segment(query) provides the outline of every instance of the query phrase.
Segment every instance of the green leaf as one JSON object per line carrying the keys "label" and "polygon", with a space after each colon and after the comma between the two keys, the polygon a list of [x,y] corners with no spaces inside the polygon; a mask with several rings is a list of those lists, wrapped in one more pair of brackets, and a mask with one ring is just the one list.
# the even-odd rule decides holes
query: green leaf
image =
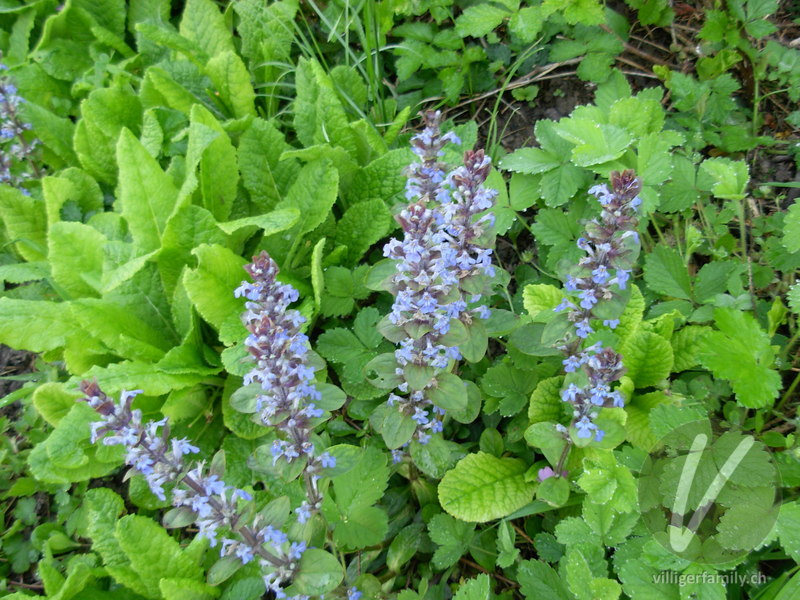
{"label": "green leaf", "polygon": [[527,560],[520,563],[517,577],[520,584],[522,594],[529,600],[571,600],[572,598],[555,570],[545,563],[538,560]]}
{"label": "green leaf", "polygon": [[494,3],[482,3],[470,6],[456,19],[456,31],[460,37],[470,36],[478,38],[485,36],[500,26],[504,19],[512,16],[519,6],[518,0],[501,0]]}
{"label": "green leaf", "polygon": [[703,346],[703,341],[707,333],[711,331],[711,327],[701,326],[688,326],[680,329],[672,336],[671,341],[674,359],[673,372],[679,372],[688,370],[696,366],[700,363],[700,353]]}
{"label": "green leaf", "polygon": [[411,417],[404,414],[396,407],[392,406],[388,406],[385,411],[385,417],[382,421],[381,434],[388,449],[393,449],[400,448],[409,442],[416,430],[417,424]]}
{"label": "green leaf", "polygon": [[776,525],[777,532],[781,545],[789,556],[800,565],[800,503],[795,501],[785,503],[781,506]]}
{"label": "green leaf", "polygon": [[315,548],[310,548],[304,552],[299,565],[299,570],[292,584],[288,589],[288,595],[300,594],[317,596],[329,592],[338,586],[344,577],[341,565],[335,557],[326,551]]}
{"label": "green leaf", "polygon": [[241,58],[232,50],[225,50],[212,57],[206,65],[206,72],[214,84],[222,101],[234,118],[239,118],[256,115],[255,104],[255,95],[248,70]]}
{"label": "green leaf", "polygon": [[449,513],[461,520],[483,522],[509,515],[529,502],[533,494],[533,486],[525,481],[524,474],[527,468],[524,462],[510,458],[499,458],[480,452],[467,456],[445,475],[439,485],[439,497],[441,505]]}
{"label": "green leaf", "polygon": [[795,202],[788,210],[784,220],[783,243],[786,248],[790,253],[794,253],[800,251],[800,203]]}
{"label": "green leaf", "polygon": [[0,298],[0,342],[12,348],[34,352],[45,352],[64,347],[66,340],[74,331],[74,324],[66,304],[51,302]]}
{"label": "green leaf", "polygon": [[540,188],[540,194],[548,207],[557,207],[565,204],[574,197],[584,182],[583,170],[571,164],[564,164],[559,168],[544,174],[541,179]]}
{"label": "green leaf", "polygon": [[537,499],[545,502],[554,507],[559,507],[564,505],[568,501],[570,493],[570,488],[568,480],[562,477],[550,477],[540,483],[536,491]]}
{"label": "green leaf", "polygon": [[220,590],[205,583],[185,578],[164,578],[159,583],[159,587],[164,600],[213,600],[220,596]]}
{"label": "green leaf", "polygon": [[407,149],[396,149],[390,151],[357,171],[347,192],[348,202],[352,205],[362,202],[379,199],[390,206],[403,197],[406,180],[404,170],[413,158]]}
{"label": "green leaf", "polygon": [[460,585],[453,599],[454,600],[490,600],[494,597],[491,591],[491,581],[488,575],[484,573],[474,578],[467,581]]}
{"label": "green leaf", "polygon": [[198,258],[198,268],[185,271],[183,280],[186,291],[192,302],[204,319],[219,330],[226,320],[239,314],[243,308],[241,300],[235,298],[233,292],[245,277],[243,267],[246,261],[223,246],[205,244],[196,248],[193,253]]}
{"label": "green leaf", "polygon": [[712,181],[710,188],[711,192],[718,198],[732,200],[741,200],[745,197],[746,187],[749,181],[748,165],[743,161],[734,161],[721,157],[707,159],[700,165],[701,172],[707,175]]}
{"label": "green leaf", "polygon": [[289,189],[284,199],[276,205],[277,209],[291,208],[296,209],[300,212],[300,220],[293,231],[295,235],[300,236],[315,229],[324,222],[337,198],[338,190],[338,172],[328,160],[316,160],[303,166],[294,183]]}
{"label": "green leaf", "polygon": [[644,278],[649,288],[654,291],[671,297],[691,300],[691,284],[688,272],[679,254],[671,248],[659,245],[646,255],[644,270]]}
{"label": "green leaf", "polygon": [[583,461],[584,470],[578,479],[578,485],[587,493],[590,500],[597,504],[608,504],[610,508],[618,512],[630,512],[635,508],[637,500],[637,490],[635,481],[632,474],[628,468],[617,463],[612,451],[600,451],[593,455],[585,457]]}
{"label": "green leaf", "polygon": [[561,398],[560,393],[563,386],[564,378],[562,375],[545,379],[538,383],[530,398],[530,402],[528,412],[529,419],[531,424],[552,421],[558,422],[562,421],[565,411],[565,404]]}
{"label": "green leaf", "polygon": [[467,550],[474,535],[475,525],[457,520],[447,514],[437,514],[428,523],[430,539],[438,545],[433,557],[433,566],[437,569],[444,569],[454,565]]}
{"label": "green leaf", "polygon": [[526,404],[534,387],[537,383],[538,378],[535,373],[515,368],[506,360],[488,369],[480,381],[481,387],[485,392],[493,397],[500,399],[499,411],[504,416],[511,416],[518,413]]}
{"label": "green leaf", "polygon": [[5,185],[0,188],[0,214],[6,229],[5,234],[9,241],[13,243],[16,251],[27,261],[39,261],[46,259],[47,247],[46,235],[47,225],[47,219],[44,201],[23,194],[20,190]]}
{"label": "green leaf", "polygon": [[575,145],[572,151],[572,162],[578,166],[585,167],[605,163],[619,158],[633,142],[632,136],[625,130],[612,125],[598,123],[589,119],[572,117],[568,119],[562,119],[555,127],[557,134]]}
{"label": "green leaf", "polygon": [[[465,386],[465,382],[457,376],[450,373],[440,373],[436,378],[435,383],[428,395],[431,401],[436,405],[446,410],[457,411],[462,410],[466,407],[467,401],[467,396]],[[412,389],[418,387],[411,384]]]}
{"label": "green leaf", "polygon": [[624,364],[627,370],[627,376],[631,378],[637,388],[642,388],[656,385],[666,379],[672,370],[674,360],[672,346],[664,338],[654,333],[646,331],[637,331],[620,349]]}
{"label": "green leaf", "polygon": [[[183,578],[200,581],[204,573],[199,565],[193,561],[174,539],[169,536],[163,528],[147,518],[135,515],[128,515],[117,522],[115,534],[120,548],[126,555],[134,572],[141,577],[142,589],[137,591],[154,600],[161,598],[159,583],[163,578]],[[110,566],[109,571],[112,577],[116,577],[114,568]]]}
{"label": "green leaf", "polygon": [[117,145],[117,160],[119,164],[119,175],[118,198],[122,214],[128,224],[133,239],[143,253],[160,248],[162,238],[167,221],[174,210],[178,192],[170,176],[163,172],[155,160],[129,130],[123,129]]}
{"label": "green leaf", "polygon": [[290,148],[279,129],[270,121],[255,118],[248,129],[241,135],[238,151],[239,166],[244,185],[250,194],[251,200],[260,211],[270,210],[281,200],[297,177],[300,167],[296,159],[281,160],[281,154]]}
{"label": "green leaf", "polygon": [[72,297],[88,296],[98,296],[103,269],[103,248],[108,239],[95,229],[82,223],[72,222],[59,222],[52,225],[48,233],[48,255],[52,275],[56,282]]}
{"label": "green leaf", "polygon": [[516,173],[533,174],[545,173],[561,166],[562,162],[558,156],[540,148],[521,148],[516,150],[502,159],[499,165],[502,169],[511,171]]}
{"label": "green leaf", "polygon": [[708,332],[700,346],[700,362],[717,377],[729,381],[739,403],[749,408],[763,408],[771,405],[782,387],[781,376],[772,367],[775,361],[776,351],[770,344],[770,339],[751,315],[732,308],[719,308],[714,311],[715,322],[719,331]]}
{"label": "green leaf", "polygon": [[268,236],[288,230],[299,221],[300,213],[295,209],[286,209],[282,210],[275,210],[264,214],[247,217],[216,224],[226,234],[230,235],[245,228],[252,229],[253,231],[262,230],[264,236]]}
{"label": "green leaf", "polygon": [[347,247],[347,260],[350,265],[359,261],[366,251],[374,244],[385,237],[390,232],[393,222],[391,214],[382,199],[363,201],[348,208],[337,224],[335,242]]}
{"label": "green leaf", "polygon": [[563,300],[564,296],[563,291],[555,286],[548,284],[528,284],[523,290],[523,306],[533,320],[541,312],[553,309]]}
{"label": "green leaf", "polygon": [[95,90],[81,104],[82,117],[75,129],[74,147],[82,166],[94,177],[103,182],[112,185],[117,183],[118,167],[121,175],[125,167],[124,158],[118,155],[115,162],[115,147],[118,152],[118,137],[123,130],[137,132],[141,129],[142,115],[142,108],[139,98],[131,93],[117,88],[101,88]]}
{"label": "green leaf", "polygon": [[235,52],[232,35],[226,24],[223,16],[212,0],[187,0],[180,25],[180,34],[200,47],[208,56],[213,57],[225,51]]}

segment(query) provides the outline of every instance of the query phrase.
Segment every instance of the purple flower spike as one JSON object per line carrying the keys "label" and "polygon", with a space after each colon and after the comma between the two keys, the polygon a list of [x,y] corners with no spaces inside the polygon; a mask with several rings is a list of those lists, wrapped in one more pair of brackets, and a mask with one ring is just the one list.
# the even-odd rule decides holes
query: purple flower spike
{"label": "purple flower spike", "polygon": [[[594,312],[602,301],[613,298],[614,294],[627,288],[631,273],[629,269],[631,247],[626,240],[638,241],[636,212],[641,203],[637,195],[642,185],[632,171],[611,174],[611,188],[604,184],[596,185],[588,191],[597,198],[602,208],[600,218],[587,224],[586,235],[578,240],[577,245],[587,254],[578,262],[578,272],[566,276],[564,288],[568,296],[555,308],[556,312],[566,312],[568,320],[574,325],[574,336],[561,346],[567,357],[563,360],[564,370],[568,374],[583,370],[590,382],[583,389],[572,383],[561,392],[562,399],[573,405],[573,422],[579,438],[600,441],[605,434],[593,421],[598,407],[624,407],[624,400],[620,391],[611,389],[612,384],[620,379],[624,372],[621,355],[597,343],[581,351],[585,339],[596,331],[593,324],[601,320]],[[603,325],[614,331],[621,323],[618,318],[602,318]]]}

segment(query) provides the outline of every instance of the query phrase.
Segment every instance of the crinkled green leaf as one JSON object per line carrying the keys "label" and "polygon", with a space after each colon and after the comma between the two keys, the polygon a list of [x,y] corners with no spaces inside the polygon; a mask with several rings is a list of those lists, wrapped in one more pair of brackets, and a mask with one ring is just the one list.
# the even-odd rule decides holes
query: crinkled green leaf
{"label": "crinkled green leaf", "polygon": [[198,268],[185,271],[184,284],[190,299],[204,319],[219,330],[225,320],[240,313],[243,308],[241,300],[235,298],[233,292],[246,276],[243,267],[246,261],[223,246],[205,244],[196,248],[193,253],[198,258]]}
{"label": "crinkled green leaf", "polygon": [[646,331],[637,331],[620,349],[624,364],[627,370],[627,376],[631,378],[637,388],[642,388],[656,385],[668,377],[673,367],[674,360],[672,347],[664,338],[654,333]]}
{"label": "crinkled green leaf", "polygon": [[781,377],[773,367],[776,351],[770,344],[769,337],[750,314],[729,308],[719,308],[714,311],[714,319],[719,331],[714,331],[707,334],[701,344],[699,357],[702,364],[717,377],[730,382],[739,403],[750,408],[761,408],[769,406],[777,397],[782,386]]}
{"label": "crinkled green leaf", "polygon": [[370,247],[388,234],[392,225],[392,217],[382,198],[358,203],[346,210],[337,224],[335,242],[347,247],[347,259],[351,265],[358,261]]}
{"label": "crinkled green leaf", "polygon": [[284,199],[276,205],[276,209],[293,208],[300,211],[300,220],[293,230],[293,235],[301,236],[315,229],[324,222],[337,198],[338,190],[338,172],[328,160],[316,160],[303,166],[293,184],[289,189]]}
{"label": "crinkled green leaf", "polygon": [[180,32],[182,36],[195,43],[210,57],[214,57],[223,52],[227,51],[234,52],[235,50],[231,33],[226,24],[223,16],[212,0],[187,0],[180,25]]}
{"label": "crinkled green leaf", "polygon": [[649,288],[656,292],[672,297],[691,300],[691,283],[687,269],[679,254],[671,248],[660,245],[645,255],[644,278]]}
{"label": "crinkled green leaf", "polygon": [[527,469],[525,463],[517,459],[507,458],[498,458],[482,452],[471,454],[459,461],[456,467],[447,473],[439,484],[439,499],[442,506],[448,513],[462,520],[483,522],[509,515],[529,502],[533,495],[533,485],[525,481],[524,474]]}
{"label": "crinkled green leaf", "polygon": [[206,72],[214,84],[222,101],[235,119],[249,116],[255,116],[255,95],[248,70],[241,58],[233,50],[225,50],[212,57],[206,66]]}

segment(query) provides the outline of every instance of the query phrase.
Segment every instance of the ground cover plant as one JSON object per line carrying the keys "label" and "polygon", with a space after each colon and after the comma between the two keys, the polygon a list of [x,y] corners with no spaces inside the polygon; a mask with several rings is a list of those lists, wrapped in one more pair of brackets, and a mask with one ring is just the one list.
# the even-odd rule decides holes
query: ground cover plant
{"label": "ground cover plant", "polygon": [[797,47],[799,13],[794,2],[743,0],[704,3],[563,1],[309,2],[118,0],[0,1],[0,342],[2,346],[0,595],[11,598],[444,600],[789,599],[800,597],[800,451],[797,438],[800,236]]}

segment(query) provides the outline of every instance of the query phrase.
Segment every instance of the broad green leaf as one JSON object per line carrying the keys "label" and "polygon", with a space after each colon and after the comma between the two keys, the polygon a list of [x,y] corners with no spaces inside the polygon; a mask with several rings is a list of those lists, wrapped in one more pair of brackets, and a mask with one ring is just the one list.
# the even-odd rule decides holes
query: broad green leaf
{"label": "broad green leaf", "polygon": [[516,173],[529,174],[534,174],[545,173],[561,166],[562,162],[558,156],[540,148],[521,148],[516,150],[502,159],[499,166],[505,170],[509,170]]}
{"label": "broad green leaf", "polygon": [[541,380],[536,387],[530,397],[530,402],[528,412],[529,419],[531,424],[549,421],[553,421],[558,422],[562,421],[565,411],[565,404],[561,398],[560,392],[563,385],[564,378],[562,375]]}
{"label": "broad green leaf", "polygon": [[77,326],[86,331],[91,331],[92,335],[120,357],[134,360],[153,361],[160,359],[169,348],[169,341],[161,331],[142,321],[124,307],[116,303],[101,299],[85,298],[71,302],[70,307]]}
{"label": "broad green leaf", "polygon": [[650,289],[659,293],[676,298],[691,300],[691,283],[687,269],[679,254],[674,249],[659,245],[646,255],[644,270],[644,279]]}
{"label": "broad green leaf", "polygon": [[390,206],[401,197],[407,181],[403,171],[413,158],[407,149],[396,149],[388,152],[357,171],[347,192],[347,199],[351,205],[369,200],[379,199]]}
{"label": "broad green leaf", "polygon": [[732,308],[719,308],[714,311],[715,322],[719,330],[708,333],[702,342],[700,348],[700,362],[717,377],[729,381],[739,403],[749,408],[761,408],[770,406],[779,393],[782,386],[781,377],[773,368],[776,352],[771,345],[770,339],[751,315]]}
{"label": "broad green leaf", "polygon": [[358,144],[348,122],[346,114],[336,93],[333,81],[317,61],[301,58],[295,70],[296,96],[294,103],[294,124],[298,138],[305,147],[328,143],[343,148],[352,156],[358,156]]}
{"label": "broad green leaf", "polygon": [[210,59],[206,67],[206,72],[214,84],[221,99],[234,118],[240,118],[248,116],[255,116],[255,95],[248,70],[241,58],[233,50],[227,50],[217,54]]}
{"label": "broad green leaf", "polygon": [[671,345],[662,337],[654,333],[646,331],[637,331],[620,349],[624,364],[627,370],[627,376],[631,378],[637,388],[642,388],[656,385],[667,378],[672,370],[674,359]]}
{"label": "broad green leaf", "polygon": [[103,270],[103,247],[108,239],[92,227],[79,222],[58,222],[51,226],[48,235],[48,253],[51,272],[58,285],[70,295],[74,297],[89,296],[98,296]]}
{"label": "broad green leaf", "polygon": [[633,142],[632,136],[625,130],[613,125],[603,124],[584,118],[573,117],[568,119],[563,119],[554,127],[559,135],[577,146],[572,151],[572,162],[578,166],[585,167],[605,163],[620,157]]}
{"label": "broad green leaf", "polygon": [[215,4],[212,0],[187,0],[180,25],[180,32],[182,36],[195,43],[210,57],[214,57],[223,52],[227,51],[234,52],[233,36],[225,23],[225,19]]}
{"label": "broad green leaf", "polygon": [[783,243],[786,248],[790,253],[794,253],[800,251],[800,203],[794,202],[787,212],[784,220]]}
{"label": "broad green leaf", "polygon": [[711,327],[701,326],[688,326],[680,329],[673,335],[670,342],[673,349],[674,360],[673,371],[678,372],[688,370],[696,366],[700,363],[700,353],[703,343],[706,334],[711,331]]}
{"label": "broad green leaf", "polygon": [[358,203],[347,209],[337,224],[335,242],[347,247],[347,259],[349,264],[356,263],[374,243],[386,237],[392,227],[393,219],[382,198]]}
{"label": "broad green leaf", "polygon": [[617,463],[614,453],[610,451],[599,451],[594,455],[585,457],[583,461],[584,470],[578,479],[578,485],[585,491],[592,502],[599,504],[607,504],[612,509],[618,512],[629,512],[635,508],[637,500],[637,490],[635,480],[630,470],[626,467]]}
{"label": "broad green leaf", "polygon": [[300,220],[293,230],[293,235],[300,236],[315,229],[324,222],[337,198],[338,190],[338,172],[328,160],[318,160],[304,165],[300,171],[296,179],[283,200],[276,205],[277,209],[293,208],[300,212]]}
{"label": "broad green leaf", "polygon": [[246,261],[223,246],[205,244],[196,248],[193,253],[198,258],[198,267],[184,272],[184,284],[190,299],[204,319],[218,330],[227,319],[239,314],[243,308],[240,300],[234,297],[233,292],[239,285],[246,275],[243,268]]}
{"label": "broad green leaf", "polygon": [[499,411],[503,416],[511,416],[521,411],[525,406],[538,379],[535,373],[515,368],[507,360],[489,368],[480,381],[481,388],[488,394],[500,400]]}
{"label": "broad green leaf", "polygon": [[242,218],[231,221],[216,224],[224,232],[230,235],[244,228],[252,228],[253,231],[261,229],[264,236],[272,235],[289,229],[299,220],[300,214],[296,209],[286,209],[282,210],[276,210],[265,214]]}
{"label": "broad green leaf", "polygon": [[566,163],[557,169],[544,174],[541,178],[540,187],[540,195],[545,200],[545,204],[550,207],[557,207],[566,204],[569,200],[573,198],[583,184],[585,179],[583,170],[571,164]]}
{"label": "broad green leaf", "polygon": [[794,501],[786,503],[781,506],[776,525],[778,535],[781,545],[789,556],[800,565],[800,503]]}
{"label": "broad green leaf", "polygon": [[62,160],[64,166],[77,164],[78,159],[73,148],[75,125],[70,119],[58,116],[45,108],[27,100],[20,108],[20,113],[26,122],[31,124],[33,130],[44,147],[44,152],[47,162],[55,164]]}
{"label": "broad green leaf", "polygon": [[142,251],[146,252],[160,248],[162,238],[167,221],[174,210],[178,192],[169,176],[163,172],[158,164],[128,129],[121,132],[117,146],[117,159],[119,166],[118,202],[121,206],[121,213],[127,222],[134,241]]}
{"label": "broad green leaf", "polygon": [[213,587],[203,582],[185,578],[165,578],[160,580],[159,587],[161,593],[164,600],[213,600],[221,595],[219,587]]}
{"label": "broad green leaf", "polygon": [[139,133],[142,120],[142,108],[139,98],[131,93],[117,88],[101,88],[95,90],[81,104],[82,117],[75,129],[74,146],[79,159],[86,171],[99,180],[112,185],[117,182],[118,164],[121,173],[124,168],[124,157],[117,156],[117,161],[114,160],[119,136],[123,129]]}
{"label": "broad green leaf", "polygon": [[0,215],[5,226],[5,237],[14,244],[14,249],[27,261],[40,261],[46,258],[47,250],[46,231],[47,225],[45,205],[43,201],[23,194],[20,190],[5,185],[0,188]]}
{"label": "broad green leaf", "polygon": [[300,594],[317,596],[329,592],[338,586],[343,578],[342,566],[334,556],[322,549],[311,548],[304,552],[299,565],[299,571],[287,592],[291,595]]}
{"label": "broad green leaf", "polygon": [[483,522],[509,515],[529,502],[533,494],[533,486],[525,481],[524,474],[527,469],[525,463],[517,459],[507,458],[499,458],[480,452],[467,456],[445,475],[439,485],[439,497],[442,507],[449,513],[461,520]]}
{"label": "broad green leaf", "polygon": [[563,300],[564,296],[563,291],[555,286],[548,284],[528,284],[523,290],[523,304],[525,309],[531,318],[535,318],[540,313],[554,308]]}
{"label": "broad green leaf", "polygon": [[284,140],[283,134],[270,122],[256,117],[248,128],[241,136],[238,152],[239,166],[245,188],[249,191],[251,200],[257,209],[264,211],[271,209],[280,201],[297,177],[300,166],[296,159],[281,160],[282,153],[291,147]]}
{"label": "broad green leaf", "polygon": [[[101,381],[105,392],[112,395],[125,390],[141,389],[146,396],[158,396],[166,394],[175,389],[181,389],[190,387],[205,380],[207,376],[190,373],[185,374],[165,373],[155,370],[151,362],[124,361],[103,367],[96,365],[83,374],[80,379],[90,379],[94,377]],[[80,383],[78,378],[72,378],[69,383],[76,386]]]}
{"label": "broad green leaf", "polygon": [[446,514],[439,513],[432,518],[428,524],[430,539],[438,545],[433,557],[433,566],[438,569],[444,569],[453,565],[466,552],[473,537],[475,528],[474,524],[460,521]]}
{"label": "broad green leaf", "polygon": [[0,298],[0,342],[12,348],[40,353],[64,347],[67,337],[73,333],[75,326],[67,305],[54,302]]}
{"label": "broad green leaf", "polygon": [[[159,525],[147,518],[135,515],[130,515],[118,520],[116,527],[116,535],[120,548],[127,555],[131,567],[141,578],[144,595],[155,600],[161,598],[159,583],[164,578],[184,578],[200,581],[204,571],[193,561],[173,538]],[[113,578],[114,574],[113,568],[110,572]]]}

